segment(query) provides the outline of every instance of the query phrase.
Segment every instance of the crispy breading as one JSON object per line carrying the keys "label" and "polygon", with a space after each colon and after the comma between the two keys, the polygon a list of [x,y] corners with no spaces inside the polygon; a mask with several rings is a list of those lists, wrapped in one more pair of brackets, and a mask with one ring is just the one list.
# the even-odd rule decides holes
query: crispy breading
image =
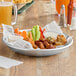
{"label": "crispy breading", "polygon": [[67,41],[64,35],[58,35],[55,43],[57,45],[63,45],[67,43]]}

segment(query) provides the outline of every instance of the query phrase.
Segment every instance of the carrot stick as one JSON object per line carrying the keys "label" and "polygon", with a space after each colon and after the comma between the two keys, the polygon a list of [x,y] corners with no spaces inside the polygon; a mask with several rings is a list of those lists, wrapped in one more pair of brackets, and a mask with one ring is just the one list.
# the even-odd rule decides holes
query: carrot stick
{"label": "carrot stick", "polygon": [[26,31],[23,31],[21,34],[21,35],[25,40],[26,38],[26,33],[27,35]]}
{"label": "carrot stick", "polygon": [[17,34],[19,34],[19,28],[17,28],[13,31]]}

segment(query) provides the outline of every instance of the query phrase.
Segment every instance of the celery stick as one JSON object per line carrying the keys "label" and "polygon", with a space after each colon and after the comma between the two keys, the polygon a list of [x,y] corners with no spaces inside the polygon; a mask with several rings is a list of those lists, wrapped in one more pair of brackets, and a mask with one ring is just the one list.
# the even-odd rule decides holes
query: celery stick
{"label": "celery stick", "polygon": [[36,29],[32,28],[32,33],[33,39],[35,42],[35,30]]}
{"label": "celery stick", "polygon": [[37,25],[35,29],[35,40],[39,40],[40,36],[39,26]]}

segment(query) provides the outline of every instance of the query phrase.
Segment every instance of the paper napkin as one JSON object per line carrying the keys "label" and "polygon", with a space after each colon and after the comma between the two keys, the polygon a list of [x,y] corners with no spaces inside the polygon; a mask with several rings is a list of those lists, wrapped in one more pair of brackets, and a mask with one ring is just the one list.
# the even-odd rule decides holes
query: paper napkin
{"label": "paper napkin", "polygon": [[17,40],[23,40],[23,38],[24,37],[15,35],[13,27],[8,25],[2,24],[3,28],[3,38],[6,39],[7,42],[11,42],[11,43]]}
{"label": "paper napkin", "polygon": [[59,34],[63,34],[62,30],[61,29],[59,25],[58,27],[58,24],[54,21],[48,24],[44,27],[46,30],[47,31],[53,32]]}
{"label": "paper napkin", "polygon": [[23,48],[29,49],[33,49],[32,45],[30,45],[32,44],[27,41],[23,40],[18,40],[14,42],[13,45],[14,47]]}
{"label": "paper napkin", "polygon": [[22,64],[24,62],[13,60],[15,59],[11,59],[6,57],[0,56],[0,67],[3,68],[7,69],[12,67],[15,66]]}

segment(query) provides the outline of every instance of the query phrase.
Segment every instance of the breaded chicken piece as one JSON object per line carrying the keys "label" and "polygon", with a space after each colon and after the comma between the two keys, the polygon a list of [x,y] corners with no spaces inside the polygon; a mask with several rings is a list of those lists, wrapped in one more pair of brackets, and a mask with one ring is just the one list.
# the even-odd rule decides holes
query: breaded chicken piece
{"label": "breaded chicken piece", "polygon": [[63,45],[67,43],[67,41],[64,35],[58,35],[55,43],[57,45]]}

